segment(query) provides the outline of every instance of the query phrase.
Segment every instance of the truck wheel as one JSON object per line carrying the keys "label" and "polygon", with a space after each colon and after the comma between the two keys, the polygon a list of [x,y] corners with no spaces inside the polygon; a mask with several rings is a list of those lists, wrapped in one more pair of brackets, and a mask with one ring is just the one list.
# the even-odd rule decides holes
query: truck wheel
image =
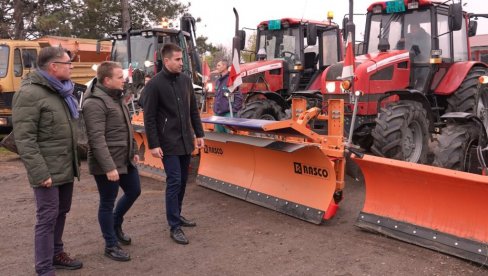
{"label": "truck wheel", "polygon": [[447,100],[448,105],[446,111],[446,112],[461,112],[474,113],[474,108],[476,100],[475,96],[478,89],[477,87],[478,83],[478,78],[482,75],[486,75],[486,68],[477,66],[470,70],[458,89]]}
{"label": "truck wheel", "polygon": [[251,119],[274,120],[278,121],[283,119],[285,117],[285,113],[283,112],[281,107],[275,102],[266,98],[265,100],[257,100],[252,102],[248,102],[238,113],[238,117],[243,118]]}
{"label": "truck wheel", "polygon": [[428,129],[429,123],[426,112],[420,103],[413,101],[401,101],[389,104],[386,108],[382,108],[376,121],[376,125],[372,132],[373,140],[373,145],[370,150],[376,155],[394,159],[423,164],[427,163],[429,133]]}
{"label": "truck wheel", "polygon": [[450,124],[443,128],[441,133],[438,137],[438,142],[436,147],[434,150],[434,160],[433,165],[439,167],[462,171],[469,171],[471,160],[478,158],[475,156],[471,156],[472,151],[470,149],[478,144],[479,133],[480,129],[473,123],[468,123],[462,125]]}

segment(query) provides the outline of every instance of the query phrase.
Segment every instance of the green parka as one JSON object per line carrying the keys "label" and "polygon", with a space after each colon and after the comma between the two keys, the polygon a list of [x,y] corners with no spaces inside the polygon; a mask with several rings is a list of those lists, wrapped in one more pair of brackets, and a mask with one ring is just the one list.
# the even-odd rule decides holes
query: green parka
{"label": "green parka", "polygon": [[135,166],[134,157],[137,152],[137,145],[134,139],[132,126],[127,105],[123,102],[123,98],[118,95],[121,91],[111,90],[98,83],[94,86],[92,91],[85,92],[85,99],[83,105],[83,114],[87,131],[89,145],[88,158],[88,162],[90,174],[97,175],[105,174],[110,171],[116,169],[119,174],[127,174],[129,165]]}
{"label": "green parka", "polygon": [[63,98],[50,85],[46,79],[35,71],[28,74],[22,81],[20,90],[14,94],[12,115],[15,141],[20,156],[26,168],[31,187],[38,187],[41,182],[51,177],[54,186],[73,182],[75,176],[79,179],[79,162],[76,149],[77,143],[76,123],[70,114],[69,108]]}

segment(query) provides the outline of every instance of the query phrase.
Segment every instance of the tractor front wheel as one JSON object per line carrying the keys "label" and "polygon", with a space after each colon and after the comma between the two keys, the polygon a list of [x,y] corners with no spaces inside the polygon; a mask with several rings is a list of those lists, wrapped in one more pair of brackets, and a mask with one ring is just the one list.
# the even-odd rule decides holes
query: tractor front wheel
{"label": "tractor front wheel", "polygon": [[285,114],[280,106],[274,101],[267,99],[262,100],[258,100],[247,103],[238,113],[238,117],[243,118],[251,119],[274,120],[278,121],[285,118]]}
{"label": "tractor front wheel", "polygon": [[384,109],[383,107],[376,121],[376,125],[372,132],[373,140],[373,145],[370,150],[376,155],[394,159],[423,164],[427,163],[428,144],[429,136],[429,123],[426,112],[421,103],[406,100],[388,104]]}

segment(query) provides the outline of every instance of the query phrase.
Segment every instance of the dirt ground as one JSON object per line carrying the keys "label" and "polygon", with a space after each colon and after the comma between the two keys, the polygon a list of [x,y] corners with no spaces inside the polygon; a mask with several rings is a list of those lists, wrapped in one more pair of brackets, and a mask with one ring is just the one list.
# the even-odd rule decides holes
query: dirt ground
{"label": "dirt ground", "polygon": [[[184,229],[191,243],[185,247],[171,241],[164,213],[164,182],[141,176],[142,195],[127,215],[123,229],[132,236],[133,244],[125,248],[131,253],[132,261],[125,263],[115,262],[103,256],[103,243],[97,219],[98,196],[94,180],[87,172],[87,165],[83,163],[81,181],[76,183],[72,208],[67,220],[64,237],[66,251],[84,262],[83,269],[75,271],[58,271],[58,275],[488,275],[488,269],[464,260],[360,230],[354,224],[364,196],[364,188],[361,182],[348,181],[344,199],[335,218],[321,226],[314,225],[201,187],[192,182],[189,186],[183,210],[185,216],[196,220],[198,227]],[[0,275],[34,275],[33,258],[33,229],[35,218],[33,193],[28,184],[24,167],[17,156],[0,149],[0,269]]]}

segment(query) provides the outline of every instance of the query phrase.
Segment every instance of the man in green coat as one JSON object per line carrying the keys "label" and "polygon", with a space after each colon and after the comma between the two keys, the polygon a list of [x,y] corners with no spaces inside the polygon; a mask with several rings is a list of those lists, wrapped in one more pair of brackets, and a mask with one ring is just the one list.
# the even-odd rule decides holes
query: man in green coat
{"label": "man in green coat", "polygon": [[72,258],[64,251],[62,239],[66,216],[71,206],[74,177],[79,177],[79,165],[76,148],[77,144],[75,120],[79,117],[77,101],[73,94],[73,84],[70,79],[72,66],[70,58],[64,49],[56,47],[46,47],[41,50],[38,57],[38,69],[28,75],[23,79],[20,90],[15,93],[13,100],[13,130],[19,154],[27,171],[29,181],[33,189],[36,202],[35,251],[35,268],[38,275],[54,275],[54,268],[77,269],[82,268],[82,263]]}

